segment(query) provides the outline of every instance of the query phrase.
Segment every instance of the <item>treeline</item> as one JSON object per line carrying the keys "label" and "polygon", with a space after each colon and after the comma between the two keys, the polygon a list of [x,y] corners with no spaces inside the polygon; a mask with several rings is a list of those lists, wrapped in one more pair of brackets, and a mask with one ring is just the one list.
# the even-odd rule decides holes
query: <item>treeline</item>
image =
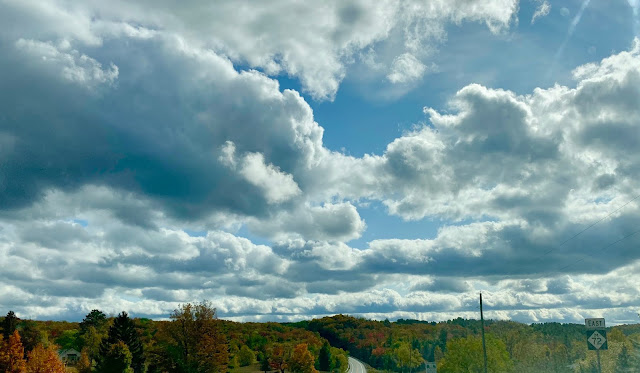
{"label": "treeline", "polygon": [[[290,325],[318,333],[334,346],[345,349],[353,356],[367,363],[374,369],[397,372],[424,372],[424,361],[437,362],[439,373],[483,372],[483,362],[480,321],[460,318],[440,323],[401,319],[395,322],[369,320],[341,315],[295,323]],[[573,324],[547,323],[529,325],[508,321],[489,321],[484,323],[488,355],[488,367],[490,372],[516,372],[520,373],[539,372],[586,373],[597,372],[595,351],[587,351],[585,325]],[[640,325],[626,325],[608,329],[608,350],[601,352],[602,371],[608,373],[640,372]]]}
{"label": "treeline", "polygon": [[[108,317],[100,310],[93,310],[79,323],[20,320],[10,311],[0,324],[3,332],[0,338],[0,372],[23,373],[47,372],[56,373],[65,371],[58,353],[62,351],[79,351],[78,359],[68,362],[67,370],[82,373],[99,372],[137,373],[176,372],[248,373],[260,371],[282,373],[315,373],[319,371],[344,373],[348,367],[347,353],[367,363],[376,370],[401,373],[424,372],[424,361],[436,361],[440,373],[483,372],[481,326],[478,320],[456,319],[438,323],[413,320],[377,321],[339,315],[295,323],[239,323],[217,319],[215,308],[207,303],[183,305],[172,313],[169,321],[155,321],[148,319],[132,319],[124,312],[115,317]],[[597,372],[595,352],[587,350],[585,327],[577,324],[544,323],[527,325],[515,322],[488,320],[485,324],[489,371],[494,373],[527,372],[587,373]],[[640,372],[640,325],[624,325],[607,329],[609,350],[601,352],[602,371],[606,373]]]}
{"label": "treeline", "polygon": [[[209,303],[184,304],[172,313],[169,321],[155,321],[148,319],[132,319],[124,311],[116,317],[108,317],[99,310],[93,310],[79,323],[44,321],[20,320],[10,311],[1,323],[3,334],[0,338],[0,372],[23,373],[49,372],[58,373],[67,371],[83,373],[145,373],[167,372],[204,373],[249,372],[254,371],[288,373],[317,373],[318,370],[337,373],[345,373],[348,367],[347,352],[333,347],[317,333],[276,323],[238,323],[218,319],[214,308]],[[78,352],[78,356],[66,355],[69,351]]]}

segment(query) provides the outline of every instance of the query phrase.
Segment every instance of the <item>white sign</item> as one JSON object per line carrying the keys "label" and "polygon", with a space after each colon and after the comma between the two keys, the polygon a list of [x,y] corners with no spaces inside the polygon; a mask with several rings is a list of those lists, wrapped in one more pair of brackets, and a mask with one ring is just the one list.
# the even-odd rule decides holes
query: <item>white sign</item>
{"label": "white sign", "polygon": [[597,331],[594,331],[592,335],[587,339],[590,344],[591,344],[598,350],[605,344],[606,340],[606,338]]}
{"label": "white sign", "polygon": [[435,362],[425,362],[426,369],[426,373],[437,373],[437,369],[436,364]]}
{"label": "white sign", "polygon": [[603,318],[586,318],[585,321],[586,328],[589,330],[594,330],[605,329],[605,319]]}

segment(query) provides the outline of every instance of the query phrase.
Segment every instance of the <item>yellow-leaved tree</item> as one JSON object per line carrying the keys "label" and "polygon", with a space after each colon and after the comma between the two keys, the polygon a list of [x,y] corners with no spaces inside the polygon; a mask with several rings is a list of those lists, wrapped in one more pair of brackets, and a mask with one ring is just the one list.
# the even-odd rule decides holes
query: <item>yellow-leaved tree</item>
{"label": "yellow-leaved tree", "polygon": [[18,332],[16,329],[13,334],[9,337],[8,341],[3,341],[0,337],[0,372],[9,373],[26,373],[26,362],[24,359],[24,349]]}
{"label": "yellow-leaved tree", "polygon": [[42,344],[37,344],[28,354],[28,360],[26,364],[26,369],[27,373],[65,373],[65,367],[63,362],[61,361],[57,352],[53,345],[45,348]]}
{"label": "yellow-leaved tree", "polygon": [[315,364],[315,358],[311,354],[306,343],[302,343],[297,345],[296,345],[290,357],[288,362],[288,366],[292,373],[318,373],[314,366]]}

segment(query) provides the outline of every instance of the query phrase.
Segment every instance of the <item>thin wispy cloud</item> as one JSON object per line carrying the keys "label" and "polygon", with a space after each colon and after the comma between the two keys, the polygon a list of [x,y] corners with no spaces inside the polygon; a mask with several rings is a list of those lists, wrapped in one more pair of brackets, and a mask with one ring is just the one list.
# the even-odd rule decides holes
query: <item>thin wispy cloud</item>
{"label": "thin wispy cloud", "polygon": [[632,9],[634,28],[634,32],[635,36],[640,36],[640,0],[627,0]]}
{"label": "thin wispy cloud", "polygon": [[539,6],[536,10],[532,17],[531,22],[532,26],[536,21],[538,19],[547,16],[551,10],[551,6],[549,2],[545,0]]}
{"label": "thin wispy cloud", "polygon": [[584,12],[589,5],[591,0],[584,0],[575,16],[573,18],[569,25],[567,32],[561,44],[555,54],[552,61],[551,65],[547,74],[547,78],[550,78],[558,62],[562,56],[567,46],[574,34],[576,29],[580,22]]}

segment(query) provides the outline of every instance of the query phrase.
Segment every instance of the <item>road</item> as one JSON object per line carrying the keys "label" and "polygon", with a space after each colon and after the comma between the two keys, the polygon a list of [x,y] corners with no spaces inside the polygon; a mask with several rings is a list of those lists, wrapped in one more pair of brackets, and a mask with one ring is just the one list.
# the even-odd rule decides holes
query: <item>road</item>
{"label": "road", "polygon": [[354,358],[350,357],[348,357],[349,368],[348,373],[366,373],[366,369],[362,362]]}

